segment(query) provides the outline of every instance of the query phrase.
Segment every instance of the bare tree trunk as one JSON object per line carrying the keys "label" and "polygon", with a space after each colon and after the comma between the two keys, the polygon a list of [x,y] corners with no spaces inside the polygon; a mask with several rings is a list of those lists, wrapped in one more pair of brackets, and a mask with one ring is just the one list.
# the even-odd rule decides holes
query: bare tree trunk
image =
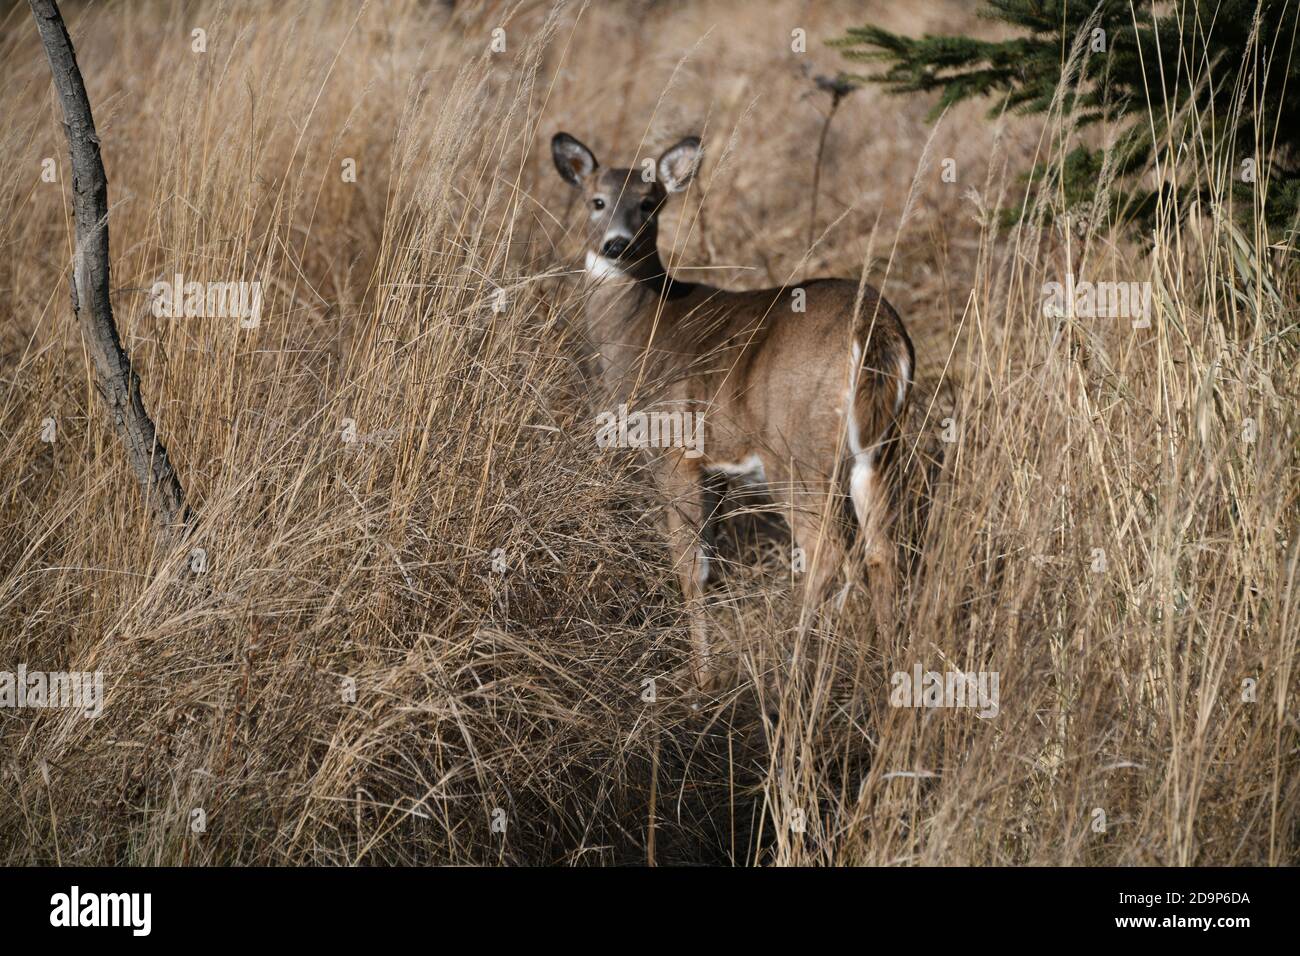
{"label": "bare tree trunk", "polygon": [[169,526],[188,519],[181,483],[141,401],[138,379],[124,350],[113,317],[110,299],[107,182],[89,101],[67,29],[54,0],[30,0],[61,103],[71,156],[76,240],[71,293],[72,305],[95,366],[97,388],[106,403],[115,428],[125,441],[131,465],[145,488],[150,507],[160,521]]}

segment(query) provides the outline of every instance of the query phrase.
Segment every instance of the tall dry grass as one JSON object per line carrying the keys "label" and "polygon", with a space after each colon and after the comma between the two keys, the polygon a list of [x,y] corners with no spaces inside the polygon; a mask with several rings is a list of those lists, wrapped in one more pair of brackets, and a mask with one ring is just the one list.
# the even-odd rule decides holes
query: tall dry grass
{"label": "tall dry grass", "polygon": [[[859,91],[838,108],[822,160],[816,247],[807,247],[815,145],[828,101],[812,80],[840,66],[820,42],[864,18],[856,3],[434,4],[106,3],[66,8],[109,167],[117,320],[199,518],[187,541],[159,534],[99,408],[66,294],[71,245],[66,152],[44,60],[24,4],[0,16],[0,355],[0,669],[102,670],[108,699],[98,720],[59,710],[0,710],[0,858],[9,863],[270,863],[1281,864],[1297,855],[1297,369],[1296,277],[1262,234],[1206,210],[1182,210],[1144,249],[1104,222],[998,228],[997,209],[1020,202],[1015,169],[1063,153],[1068,120],[990,122],[971,107],[928,127],[923,104]],[[899,499],[905,575],[897,631],[877,635],[865,599],[801,629],[782,523],[756,519],[739,495],[722,530],[727,569],[709,610],[736,672],[725,693],[700,702],[684,683],[685,619],[638,462],[597,451],[583,377],[576,213],[545,148],[555,130],[568,128],[613,161],[653,155],[680,134],[704,132],[710,155],[697,190],[673,210],[663,242],[714,282],[757,288],[803,274],[869,274],[905,316],[920,354]],[[1151,326],[1043,315],[1041,287],[1065,274],[1153,282]],[[152,317],[150,286],[177,273],[198,281],[262,281],[262,323]],[[917,666],[1000,674],[1000,714],[890,707],[890,676]],[[989,30],[955,3],[872,8],[871,16],[907,30]],[[808,54],[790,52],[792,28],[808,30]],[[58,182],[40,181],[42,158],[56,158]],[[941,159],[956,159],[958,183],[941,180]],[[505,27],[506,52],[489,51],[493,28]],[[206,29],[207,52],[191,52],[193,28]]]}

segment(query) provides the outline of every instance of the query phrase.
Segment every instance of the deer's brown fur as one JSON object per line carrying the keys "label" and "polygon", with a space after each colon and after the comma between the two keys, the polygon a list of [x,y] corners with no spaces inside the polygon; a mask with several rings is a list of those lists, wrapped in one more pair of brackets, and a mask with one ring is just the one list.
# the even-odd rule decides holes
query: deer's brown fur
{"label": "deer's brown fur", "polygon": [[666,502],[665,523],[683,593],[691,608],[696,676],[706,686],[716,672],[701,601],[709,565],[701,540],[705,522],[703,480],[709,470],[736,472],[758,466],[806,561],[805,597],[815,604],[826,598],[848,563],[849,549],[842,529],[844,487],[850,492],[879,629],[891,626],[895,573],[888,490],[899,426],[915,364],[913,347],[898,315],[875,289],[865,286],[857,308],[858,282],[824,278],[761,291],[730,292],[668,276],[657,251],[657,218],[668,193],[685,187],[699,161],[699,141],[687,138],[663,154],[649,183],[635,169],[601,169],[591,152],[567,134],[556,135],[552,150],[560,174],[581,191],[588,216],[587,265],[591,283],[586,304],[586,321],[604,402],[638,408],[703,414],[702,455],[685,448],[655,448],[651,467]]}

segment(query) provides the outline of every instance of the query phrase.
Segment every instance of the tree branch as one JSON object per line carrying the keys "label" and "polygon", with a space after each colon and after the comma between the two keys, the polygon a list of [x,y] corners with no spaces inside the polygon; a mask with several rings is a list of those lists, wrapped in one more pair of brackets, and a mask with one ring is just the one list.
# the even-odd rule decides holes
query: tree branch
{"label": "tree branch", "polygon": [[110,299],[107,182],[90,105],[67,30],[55,0],[30,0],[62,108],[71,157],[76,241],[71,290],[72,305],[94,363],[97,389],[106,403],[114,427],[125,441],[130,463],[145,488],[149,504],[156,517],[168,527],[189,519],[181,484],[140,397],[139,380],[122,345],[113,317]]}

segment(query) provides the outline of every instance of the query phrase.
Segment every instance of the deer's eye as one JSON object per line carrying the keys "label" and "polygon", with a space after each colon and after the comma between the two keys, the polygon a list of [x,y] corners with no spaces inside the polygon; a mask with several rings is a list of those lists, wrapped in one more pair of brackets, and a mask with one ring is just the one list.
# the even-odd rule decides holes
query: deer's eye
{"label": "deer's eye", "polygon": [[645,213],[651,213],[657,208],[658,202],[654,197],[647,197],[641,201],[641,211]]}
{"label": "deer's eye", "polygon": [[605,209],[606,203],[604,199],[597,197],[592,200],[592,205],[594,209],[598,210]]}

